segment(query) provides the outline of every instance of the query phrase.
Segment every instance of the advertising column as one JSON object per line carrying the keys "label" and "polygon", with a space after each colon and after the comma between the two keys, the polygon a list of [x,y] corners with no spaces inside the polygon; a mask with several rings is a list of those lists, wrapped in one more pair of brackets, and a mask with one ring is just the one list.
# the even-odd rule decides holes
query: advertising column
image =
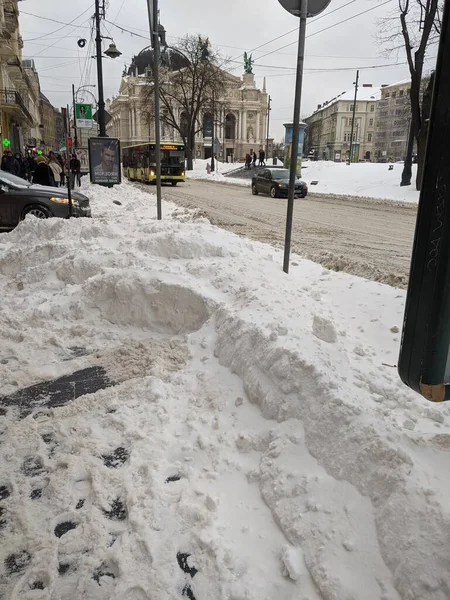
{"label": "advertising column", "polygon": [[[293,133],[293,123],[284,123],[285,131],[285,156],[284,167],[289,170],[290,164],[291,148]],[[301,177],[301,168],[303,152],[305,130],[306,124],[300,122],[299,127],[298,153],[297,160],[297,168],[296,172],[297,176]]]}

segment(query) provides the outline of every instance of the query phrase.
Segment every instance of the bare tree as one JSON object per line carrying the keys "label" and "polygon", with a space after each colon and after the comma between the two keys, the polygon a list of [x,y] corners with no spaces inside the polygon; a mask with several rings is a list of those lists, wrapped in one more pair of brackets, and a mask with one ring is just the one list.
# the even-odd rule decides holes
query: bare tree
{"label": "bare tree", "polygon": [[421,100],[421,87],[424,70],[424,64],[427,48],[438,40],[441,24],[441,0],[398,0],[398,11],[394,17],[392,16],[380,22],[380,38],[386,48],[386,53],[390,54],[404,48],[411,78],[410,95],[411,118],[410,137],[402,180],[402,185],[408,185],[411,181],[411,169],[413,145],[412,140],[415,138],[417,144],[418,164],[416,183],[416,188],[420,190],[422,180],[428,123],[427,119],[428,115],[424,115]]}
{"label": "bare tree", "polygon": [[[178,132],[186,147],[187,161],[187,169],[192,171],[196,136],[203,128],[203,112],[211,107],[213,95],[218,100],[223,93],[224,87],[224,80],[223,73],[220,69],[222,62],[219,53],[212,48],[209,39],[198,36],[186,35],[177,45],[169,48],[169,52],[183,58],[183,66],[175,70],[171,69],[170,60],[162,60],[160,91],[160,95],[162,110],[160,116],[161,121]],[[144,97],[148,104],[153,104],[153,86],[149,85],[144,93]],[[153,83],[151,71],[149,77],[149,84]]]}

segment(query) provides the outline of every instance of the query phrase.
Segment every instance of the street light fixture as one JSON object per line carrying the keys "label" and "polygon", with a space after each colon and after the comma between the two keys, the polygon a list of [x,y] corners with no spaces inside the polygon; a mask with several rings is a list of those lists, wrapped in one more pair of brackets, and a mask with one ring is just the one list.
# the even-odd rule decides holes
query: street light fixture
{"label": "street light fixture", "polygon": [[[100,12],[100,0],[95,0],[95,15],[96,37],[96,58],[97,66],[98,88],[98,115],[99,133],[100,137],[106,137],[106,130],[105,107],[103,83],[102,52],[102,41],[104,38],[101,34],[101,30],[100,23],[101,19]],[[105,52],[105,55],[111,58],[118,58],[121,54],[113,42]]]}

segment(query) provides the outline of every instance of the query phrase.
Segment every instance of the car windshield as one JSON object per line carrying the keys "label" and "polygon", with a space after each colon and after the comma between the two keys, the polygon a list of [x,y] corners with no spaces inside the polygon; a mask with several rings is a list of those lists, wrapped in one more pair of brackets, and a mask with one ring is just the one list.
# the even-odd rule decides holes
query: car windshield
{"label": "car windshield", "polygon": [[0,170],[0,182],[17,187],[28,188],[32,185],[27,181],[8,172]]}
{"label": "car windshield", "polygon": [[279,169],[275,170],[272,170],[271,172],[273,180],[274,179],[289,179],[289,175],[290,175],[289,171],[286,169]]}

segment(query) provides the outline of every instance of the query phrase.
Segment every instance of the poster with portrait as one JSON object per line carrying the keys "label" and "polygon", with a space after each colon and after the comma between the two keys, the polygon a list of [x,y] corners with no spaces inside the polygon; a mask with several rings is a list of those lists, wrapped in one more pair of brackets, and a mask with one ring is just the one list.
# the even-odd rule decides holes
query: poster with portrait
{"label": "poster with portrait", "polygon": [[85,174],[89,172],[89,159],[88,148],[76,148],[74,151],[77,157],[80,161],[81,169],[81,174]]}
{"label": "poster with portrait", "polygon": [[120,143],[118,139],[105,137],[103,138],[89,138],[89,161],[90,179],[92,183],[97,184],[110,186],[121,183],[120,152]]}
{"label": "poster with portrait", "polygon": [[93,127],[92,106],[91,104],[85,104],[75,103],[76,127],[79,128],[89,128],[89,129]]}

